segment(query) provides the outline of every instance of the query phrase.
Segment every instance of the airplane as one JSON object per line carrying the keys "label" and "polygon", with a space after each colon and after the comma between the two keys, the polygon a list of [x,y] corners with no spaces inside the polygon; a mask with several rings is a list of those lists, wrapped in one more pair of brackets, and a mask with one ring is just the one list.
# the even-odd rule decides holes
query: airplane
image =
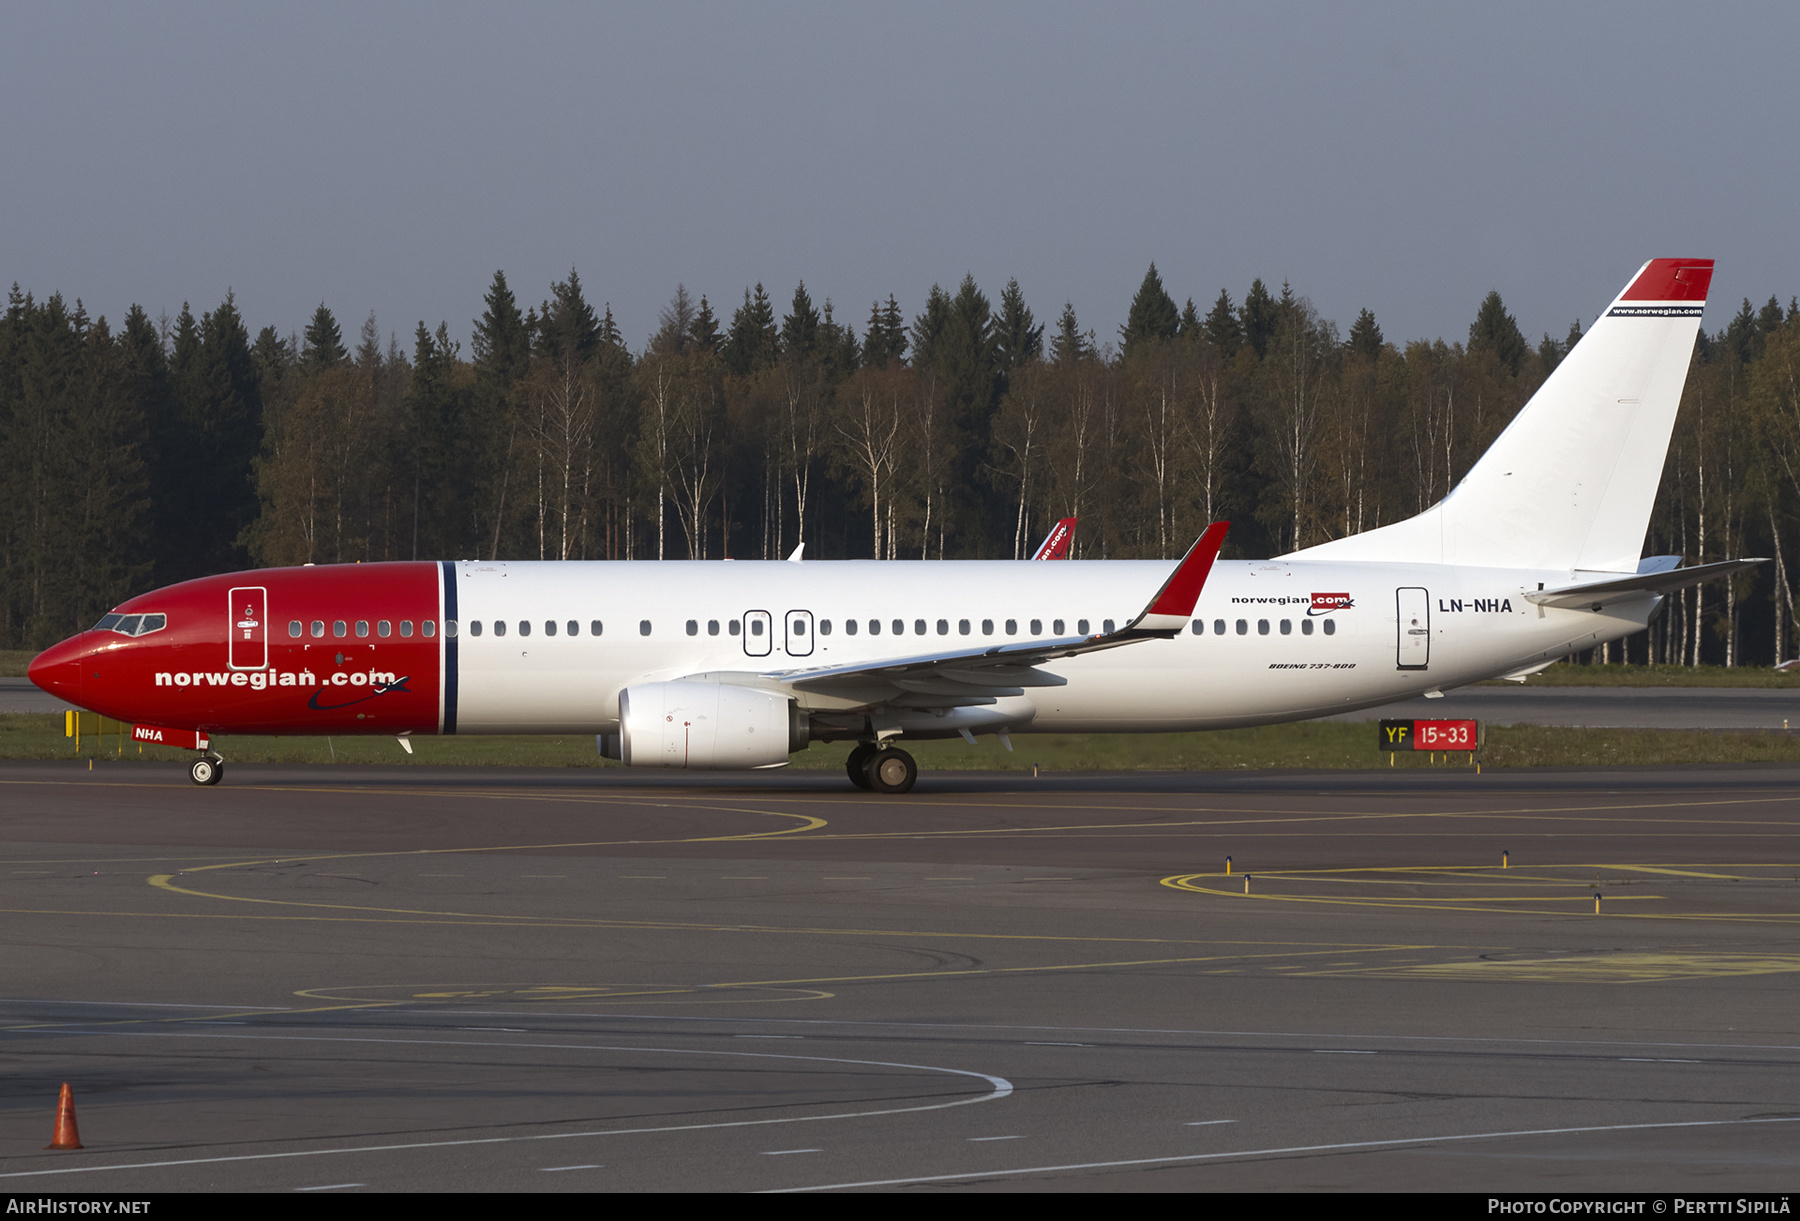
{"label": "airplane", "polygon": [[813,742],[856,741],[845,770],[856,787],[897,795],[913,788],[918,768],[902,742],[994,733],[1010,750],[1010,734],[1198,730],[1293,721],[1379,705],[1495,677],[1522,677],[1568,655],[1644,630],[1670,592],[1763,562],[1746,559],[1682,568],[1680,556],[1640,556],[1714,264],[1703,259],[1648,261],[1453,491],[1419,516],[1266,560],[1218,561],[1227,523],[1213,523],[1180,561],[941,562],[790,561],[588,562],[406,562],[268,569],[191,580],[126,600],[89,629],[41,653],[27,671],[35,684],[70,703],[134,725],[133,739],[195,750],[189,778],[210,786],[224,775],[213,738],[237,734],[394,735],[409,753],[414,735],[594,733],[600,754],[633,767],[742,770],[782,767]]}

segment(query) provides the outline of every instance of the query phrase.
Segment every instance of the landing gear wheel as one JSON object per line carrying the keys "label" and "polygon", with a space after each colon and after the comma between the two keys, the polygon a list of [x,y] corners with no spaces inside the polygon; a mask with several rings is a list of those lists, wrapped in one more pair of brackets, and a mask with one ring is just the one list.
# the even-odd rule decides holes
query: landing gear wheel
{"label": "landing gear wheel", "polygon": [[917,766],[910,754],[897,748],[885,747],[874,753],[867,764],[866,773],[871,788],[878,792],[890,794],[905,794],[913,788],[917,777]]}
{"label": "landing gear wheel", "polygon": [[868,774],[868,763],[879,748],[871,744],[860,744],[851,751],[846,762],[846,773],[851,782],[859,789],[870,790],[873,786]]}
{"label": "landing gear wheel", "polygon": [[190,767],[190,779],[197,785],[210,786],[218,784],[223,777],[223,761],[206,756],[194,760]]}

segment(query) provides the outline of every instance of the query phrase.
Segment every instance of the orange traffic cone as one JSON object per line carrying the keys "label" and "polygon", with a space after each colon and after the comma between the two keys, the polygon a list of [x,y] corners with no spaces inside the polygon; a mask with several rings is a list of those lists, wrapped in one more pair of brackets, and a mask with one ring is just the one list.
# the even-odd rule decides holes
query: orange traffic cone
{"label": "orange traffic cone", "polygon": [[53,1140],[46,1150],[73,1150],[83,1148],[79,1138],[71,1088],[65,1081],[61,1088],[57,1109]]}

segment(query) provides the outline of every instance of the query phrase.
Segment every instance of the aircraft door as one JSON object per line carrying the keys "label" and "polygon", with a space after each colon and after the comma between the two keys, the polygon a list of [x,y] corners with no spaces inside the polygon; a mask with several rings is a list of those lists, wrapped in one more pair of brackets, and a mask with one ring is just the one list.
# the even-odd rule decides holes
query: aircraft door
{"label": "aircraft door", "polygon": [[813,638],[815,627],[812,612],[803,610],[791,610],[785,614],[785,649],[790,656],[809,656],[813,651]]}
{"label": "aircraft door", "polygon": [[267,668],[266,587],[238,587],[228,591],[228,665],[231,670],[259,670]]}
{"label": "aircraft door", "polygon": [[750,656],[767,656],[771,652],[773,636],[771,614],[762,610],[753,610],[744,613],[742,640],[745,653]]}
{"label": "aircraft door", "polygon": [[1397,594],[1397,668],[1403,670],[1424,670],[1428,668],[1430,640],[1429,604],[1428,591],[1422,588],[1399,588]]}

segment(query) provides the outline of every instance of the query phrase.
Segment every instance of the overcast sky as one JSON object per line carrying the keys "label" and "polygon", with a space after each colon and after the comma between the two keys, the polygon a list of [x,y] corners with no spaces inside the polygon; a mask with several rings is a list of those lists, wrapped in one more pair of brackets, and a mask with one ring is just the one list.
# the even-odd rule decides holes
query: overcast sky
{"label": "overcast sky", "polygon": [[1041,322],[1072,300],[1084,325],[1112,339],[1151,260],[1178,301],[1285,280],[1343,328],[1369,306],[1389,338],[1463,337],[1483,295],[1497,287],[1529,337],[1589,322],[1647,257],[1717,257],[1707,328],[1721,327],[1741,300],[1800,293],[1793,57],[1800,46],[1800,5],[1155,5],[971,4],[336,5],[5,5],[0,64],[6,100],[0,131],[0,275],[41,297],[56,290],[116,319],[132,301],[155,313],[209,309],[232,289],[251,326],[298,330],[323,299],[351,337],[370,310],[406,344],[418,320],[465,338],[497,267],[529,304],[573,266],[639,349],[678,281],[728,315],[757,280],[784,309],[798,280],[861,329],[872,299],[894,293],[910,319],[935,281],[953,289],[968,271],[992,298],[1015,275]]}

